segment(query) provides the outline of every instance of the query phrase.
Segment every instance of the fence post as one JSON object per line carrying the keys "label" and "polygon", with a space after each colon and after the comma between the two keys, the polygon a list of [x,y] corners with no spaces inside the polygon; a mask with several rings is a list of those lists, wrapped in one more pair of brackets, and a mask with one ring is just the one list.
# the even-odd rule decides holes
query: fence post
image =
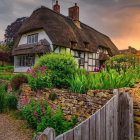
{"label": "fence post", "polygon": [[43,133],[39,132],[40,133],[37,133],[33,139],[34,140],[55,140],[56,134],[55,135],[55,130],[52,128],[46,128]]}
{"label": "fence post", "polygon": [[47,140],[55,140],[56,134],[55,135],[55,130],[52,128],[46,128],[43,133],[44,134],[47,136]]}
{"label": "fence post", "polygon": [[119,95],[118,108],[118,140],[134,140],[134,133],[133,118],[133,100],[130,94],[128,93],[124,93],[126,92],[122,93]]}

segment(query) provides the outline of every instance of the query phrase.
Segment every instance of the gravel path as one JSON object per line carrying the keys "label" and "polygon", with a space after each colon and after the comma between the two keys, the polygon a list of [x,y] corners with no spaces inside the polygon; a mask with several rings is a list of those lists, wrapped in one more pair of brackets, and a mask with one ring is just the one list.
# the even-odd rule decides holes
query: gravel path
{"label": "gravel path", "polygon": [[21,124],[25,121],[21,120],[23,121],[17,120],[11,120],[9,116],[5,114],[0,114],[0,140],[32,140],[32,138],[30,130],[24,129],[22,128],[21,130],[21,126],[23,126],[23,124]]}

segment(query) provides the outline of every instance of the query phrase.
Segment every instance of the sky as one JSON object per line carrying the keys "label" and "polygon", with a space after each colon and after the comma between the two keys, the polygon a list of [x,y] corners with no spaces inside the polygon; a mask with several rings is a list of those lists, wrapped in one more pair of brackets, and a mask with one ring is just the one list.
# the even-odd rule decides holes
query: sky
{"label": "sky", "polygon": [[[68,8],[74,6],[76,2],[80,9],[80,21],[92,27],[98,31],[110,37],[113,42],[118,48],[119,49],[127,49],[129,45],[130,46],[131,46],[139,50],[140,50],[140,0],[59,0],[60,10],[61,14],[68,16]],[[18,18],[23,17],[28,17],[32,14],[33,10],[37,7],[41,5],[43,5],[49,8],[52,8],[52,0],[0,0],[0,42],[4,40],[4,36],[5,30],[7,27],[9,25],[13,22]],[[1,14],[2,11],[3,14]]]}

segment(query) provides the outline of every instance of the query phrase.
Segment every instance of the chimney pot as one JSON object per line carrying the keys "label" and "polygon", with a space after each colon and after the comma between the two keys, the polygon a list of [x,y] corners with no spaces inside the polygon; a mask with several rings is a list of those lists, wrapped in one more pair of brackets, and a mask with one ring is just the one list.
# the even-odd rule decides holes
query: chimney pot
{"label": "chimney pot", "polygon": [[56,3],[53,8],[54,10],[55,11],[59,13],[60,13],[60,6],[58,5],[58,1],[56,1]]}
{"label": "chimney pot", "polygon": [[75,6],[77,6],[77,3],[75,3]]}

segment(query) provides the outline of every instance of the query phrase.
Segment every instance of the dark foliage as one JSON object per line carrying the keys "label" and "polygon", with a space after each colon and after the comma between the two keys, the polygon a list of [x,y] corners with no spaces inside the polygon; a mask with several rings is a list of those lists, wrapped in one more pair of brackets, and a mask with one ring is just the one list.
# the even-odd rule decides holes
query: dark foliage
{"label": "dark foliage", "polygon": [[23,74],[18,74],[14,76],[13,75],[11,82],[11,84],[12,88],[16,90],[16,91],[19,90],[20,86],[24,83],[27,83],[27,76]]}
{"label": "dark foliage", "polygon": [[15,43],[15,41],[13,41],[7,44],[8,48],[9,46],[9,51],[10,55],[9,60],[12,62],[14,62],[14,56],[12,56],[12,50]]}
{"label": "dark foliage", "polygon": [[54,91],[52,92],[51,92],[49,96],[49,100],[55,101],[53,100],[57,99],[57,95]]}
{"label": "dark foliage", "polygon": [[15,95],[13,94],[11,94],[7,96],[7,100],[6,105],[9,109],[17,109],[17,99]]}
{"label": "dark foliage", "polygon": [[5,38],[5,42],[7,43],[10,43],[11,41],[15,41],[16,38],[18,34],[19,29],[20,29],[23,24],[27,19],[27,17],[21,17],[23,18],[18,18],[17,20],[12,23],[10,24],[12,25],[8,25],[5,31],[5,36],[4,34]]}
{"label": "dark foliage", "polygon": [[4,66],[4,62],[7,61],[9,61],[9,52],[0,52],[0,61],[2,62],[2,66]]}

